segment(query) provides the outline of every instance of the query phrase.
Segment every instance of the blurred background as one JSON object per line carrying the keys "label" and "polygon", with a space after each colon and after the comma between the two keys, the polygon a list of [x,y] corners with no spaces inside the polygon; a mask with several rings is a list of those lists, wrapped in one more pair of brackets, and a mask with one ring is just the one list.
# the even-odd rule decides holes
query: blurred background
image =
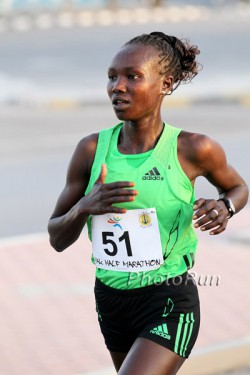
{"label": "blurred background", "polygon": [[[1,288],[0,323],[0,374],[55,375],[113,375],[112,365],[97,326],[93,298],[94,268],[90,263],[91,248],[85,231],[78,242],[60,255],[50,248],[46,231],[48,219],[54,207],[57,198],[64,185],[67,165],[78,141],[86,135],[117,123],[106,93],[107,67],[116,50],[133,36],[158,30],[182,38],[188,38],[200,48],[199,61],[204,67],[191,84],[179,87],[170,98],[166,98],[162,109],[164,120],[172,125],[211,136],[223,146],[231,163],[250,185],[249,153],[250,131],[249,123],[250,105],[250,1],[230,0],[127,0],[0,0],[0,170],[1,178],[0,201],[0,251],[2,259],[0,267]],[[207,275],[220,276],[221,285],[203,285],[204,281],[197,279],[200,289],[203,317],[200,336],[193,356],[181,374],[250,374],[249,352],[250,346],[250,321],[248,312],[250,307],[248,261],[250,257],[249,204],[247,208],[230,221],[227,231],[215,239],[203,234],[200,238],[200,252],[194,271],[197,277]],[[217,191],[201,178],[196,185],[196,196],[217,197]]]}

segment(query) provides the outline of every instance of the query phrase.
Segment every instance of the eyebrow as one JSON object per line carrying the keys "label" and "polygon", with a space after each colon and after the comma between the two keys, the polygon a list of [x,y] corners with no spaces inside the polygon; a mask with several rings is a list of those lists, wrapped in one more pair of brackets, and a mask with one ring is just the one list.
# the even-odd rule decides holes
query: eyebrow
{"label": "eyebrow", "polygon": [[[137,70],[141,72],[145,71],[140,67],[136,66],[127,66],[129,67],[124,67],[123,69],[128,71],[131,70]],[[111,67],[108,68],[108,71],[112,70],[116,70],[116,68],[111,66]]]}

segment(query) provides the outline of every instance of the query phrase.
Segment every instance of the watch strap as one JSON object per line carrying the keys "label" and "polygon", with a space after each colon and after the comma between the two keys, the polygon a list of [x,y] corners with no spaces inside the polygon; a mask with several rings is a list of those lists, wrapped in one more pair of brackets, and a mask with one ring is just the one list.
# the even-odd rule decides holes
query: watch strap
{"label": "watch strap", "polygon": [[229,198],[227,198],[223,197],[225,198],[221,198],[217,201],[223,201],[228,210],[229,215],[228,216],[227,218],[229,219],[230,218],[235,214],[235,208],[232,202]]}

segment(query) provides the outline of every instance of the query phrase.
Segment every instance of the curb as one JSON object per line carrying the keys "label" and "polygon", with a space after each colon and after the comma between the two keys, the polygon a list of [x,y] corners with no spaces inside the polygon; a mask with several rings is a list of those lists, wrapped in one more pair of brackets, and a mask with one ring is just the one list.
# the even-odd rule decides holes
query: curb
{"label": "curb", "polygon": [[246,94],[241,94],[243,95],[233,96],[220,96],[216,97],[210,96],[198,98],[199,97],[187,98],[179,98],[169,97],[167,101],[163,102],[163,107],[185,107],[195,105],[193,106],[206,105],[210,105],[214,106],[221,105],[237,105],[246,107],[250,107],[250,95]]}
{"label": "curb", "polygon": [[181,375],[217,375],[222,372],[227,371],[232,371],[246,367],[250,367],[250,337],[246,338],[247,339],[242,339],[237,342],[226,343],[222,345],[215,345],[210,349],[204,349],[202,354],[202,350],[195,352],[194,350],[194,355],[187,361],[185,363],[181,369],[178,374]]}
{"label": "curb", "polygon": [[[250,349],[250,339],[243,339],[241,344],[233,343],[228,343],[220,347],[216,345],[210,349],[204,348],[204,352],[202,355],[202,349],[196,352],[186,361],[179,371],[177,375],[218,375],[228,371],[239,371],[242,369],[250,367],[250,359],[249,355]],[[115,370],[112,368],[106,368],[102,370],[88,372],[84,373],[79,373],[76,375],[115,375]]]}
{"label": "curb", "polygon": [[[60,97],[42,101],[29,101],[14,99],[16,100],[8,100],[0,102],[0,107],[21,108],[43,108],[54,111],[58,111],[62,110],[69,111],[83,108],[89,106],[106,106],[110,104],[108,99],[100,99],[94,100],[63,98],[58,98]],[[212,106],[233,105],[245,107],[250,107],[250,95],[246,94],[247,95],[242,94],[234,97],[208,97],[202,97],[200,98],[196,97],[192,98],[182,97],[169,97],[163,102],[162,107],[165,108],[182,108],[194,106]]]}

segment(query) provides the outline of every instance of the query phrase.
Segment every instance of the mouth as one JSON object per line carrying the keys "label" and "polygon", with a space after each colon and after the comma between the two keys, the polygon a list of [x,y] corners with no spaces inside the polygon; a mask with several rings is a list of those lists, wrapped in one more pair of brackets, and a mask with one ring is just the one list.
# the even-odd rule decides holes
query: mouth
{"label": "mouth", "polygon": [[127,107],[129,103],[128,101],[123,98],[119,97],[115,97],[117,98],[112,99],[112,104],[114,109],[123,109]]}

